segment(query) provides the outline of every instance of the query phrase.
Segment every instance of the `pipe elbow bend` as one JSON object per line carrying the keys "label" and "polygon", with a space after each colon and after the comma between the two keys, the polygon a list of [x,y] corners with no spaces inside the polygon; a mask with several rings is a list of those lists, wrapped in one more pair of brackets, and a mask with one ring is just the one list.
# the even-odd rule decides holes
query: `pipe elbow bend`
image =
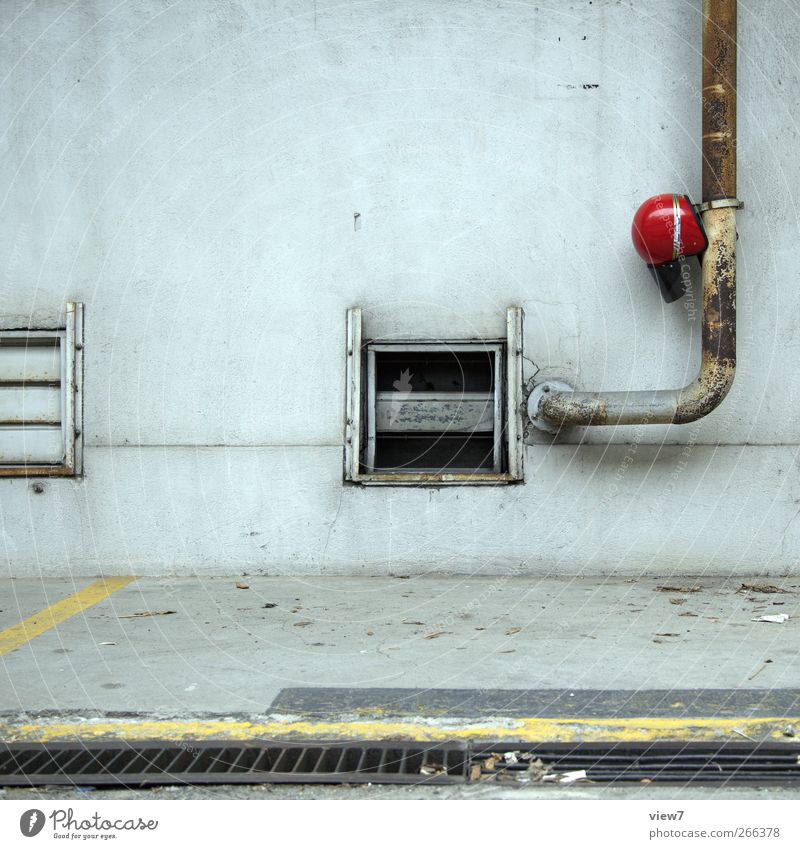
{"label": "pipe elbow bend", "polygon": [[679,392],[677,405],[673,421],[676,424],[688,424],[703,418],[719,406],[725,398],[733,384],[735,375],[735,360],[725,359],[706,364],[694,382]]}

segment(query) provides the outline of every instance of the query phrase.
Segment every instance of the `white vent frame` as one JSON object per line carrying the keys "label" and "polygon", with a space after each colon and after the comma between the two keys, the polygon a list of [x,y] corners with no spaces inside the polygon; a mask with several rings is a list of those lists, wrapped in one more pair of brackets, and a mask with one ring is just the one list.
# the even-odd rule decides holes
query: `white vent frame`
{"label": "white vent frame", "polygon": [[[523,308],[514,306],[507,309],[506,326],[505,355],[503,359],[503,386],[506,460],[506,471],[466,472],[373,473],[366,470],[365,451],[368,417],[365,411],[370,400],[366,397],[367,343],[363,340],[362,310],[356,306],[347,311],[346,412],[345,439],[345,481],[358,484],[391,486],[404,485],[492,485],[524,482],[524,462],[522,392],[522,368]],[[423,347],[431,342],[415,344],[413,340],[397,340],[392,347],[405,343],[411,348]],[[494,340],[461,340],[460,341],[491,346]],[[457,340],[441,340],[449,345],[458,345]]]}
{"label": "white vent frame", "polygon": [[54,327],[41,327],[0,329],[0,347],[4,340],[12,340],[12,344],[19,346],[21,340],[58,340],[60,356],[60,379],[30,380],[23,375],[20,379],[0,380],[0,389],[7,390],[32,388],[42,386],[60,386],[60,420],[28,420],[22,415],[17,414],[0,419],[0,426],[25,431],[26,427],[60,429],[61,456],[59,461],[22,459],[0,460],[0,478],[27,477],[75,477],[83,474],[83,303],[67,302],[64,319]]}

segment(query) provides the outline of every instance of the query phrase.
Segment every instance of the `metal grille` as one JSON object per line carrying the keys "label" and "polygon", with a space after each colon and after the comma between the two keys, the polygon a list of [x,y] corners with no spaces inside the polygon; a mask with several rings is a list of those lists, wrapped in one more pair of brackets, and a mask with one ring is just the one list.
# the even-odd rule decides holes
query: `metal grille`
{"label": "metal grille", "polygon": [[0,329],[0,456],[0,477],[37,476],[69,476],[82,474],[82,405],[80,401],[83,369],[83,304],[70,302],[67,306],[65,326],[55,329]]}
{"label": "metal grille", "polygon": [[[587,780],[599,783],[610,782],[743,782],[787,781],[800,779],[800,747],[792,745],[704,744],[657,743],[653,744],[597,744],[526,746],[503,745],[482,748],[472,754],[471,780],[515,779],[521,783],[540,780],[546,775],[555,780],[561,775],[585,770]],[[505,759],[506,753],[514,753],[510,761]]]}
{"label": "metal grille", "polygon": [[187,784],[285,782],[308,783],[404,783],[447,784],[465,781],[468,759],[466,747],[458,744],[430,747],[410,744],[356,743],[349,744],[281,745],[214,743],[192,744],[129,744],[116,742],[99,744],[35,744],[5,745],[0,748],[0,785],[14,786],[51,785],[117,785],[134,786],[183,783]]}
{"label": "metal grille", "polygon": [[800,780],[800,749],[797,745],[697,744],[555,744],[551,745],[511,744],[472,746],[461,742],[434,744],[352,742],[348,743],[285,744],[210,742],[198,743],[96,743],[0,744],[0,786],[76,785],[97,786],[142,786],[163,784],[308,783],[448,784],[484,781],[501,781],[520,785],[560,779],[562,775],[586,770],[586,780],[597,783],[618,782],[783,782]]}

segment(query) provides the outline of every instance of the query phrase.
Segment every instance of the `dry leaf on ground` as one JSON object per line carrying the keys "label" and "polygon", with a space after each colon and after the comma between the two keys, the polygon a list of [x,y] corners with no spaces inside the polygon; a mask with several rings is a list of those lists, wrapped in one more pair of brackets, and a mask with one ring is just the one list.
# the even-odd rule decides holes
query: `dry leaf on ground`
{"label": "dry leaf on ground", "polygon": [[766,594],[779,593],[788,593],[788,591],[771,584],[750,584],[742,583],[740,589],[736,592],[747,592],[747,591]]}
{"label": "dry leaf on ground", "polygon": [[156,616],[169,615],[175,614],[178,611],[172,610],[166,610],[162,611],[149,611],[137,612],[133,614],[119,616],[120,619],[126,619],[130,618],[132,619]]}

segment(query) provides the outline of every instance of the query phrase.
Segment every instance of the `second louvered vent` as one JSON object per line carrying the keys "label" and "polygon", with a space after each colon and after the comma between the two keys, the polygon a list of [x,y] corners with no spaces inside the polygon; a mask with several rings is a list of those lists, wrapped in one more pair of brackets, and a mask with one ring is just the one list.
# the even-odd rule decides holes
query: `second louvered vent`
{"label": "second louvered vent", "polygon": [[367,421],[366,466],[368,471],[382,474],[412,472],[447,473],[504,472],[502,383],[504,344],[500,342],[384,343],[375,342],[367,345]]}

